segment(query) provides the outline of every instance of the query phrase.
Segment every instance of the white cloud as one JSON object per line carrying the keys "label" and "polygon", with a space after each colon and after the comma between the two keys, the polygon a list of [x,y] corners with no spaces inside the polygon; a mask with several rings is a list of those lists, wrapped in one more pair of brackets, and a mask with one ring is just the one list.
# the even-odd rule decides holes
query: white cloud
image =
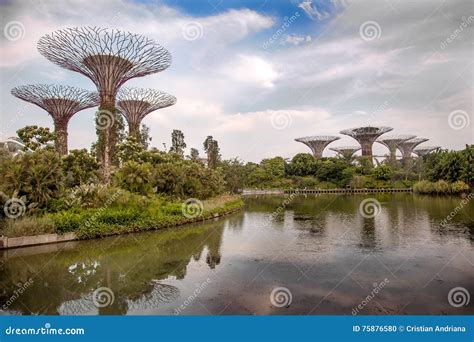
{"label": "white cloud", "polygon": [[329,18],[330,14],[330,13],[321,8],[322,7],[317,4],[316,4],[311,0],[306,0],[302,2],[297,6],[300,8],[308,15],[308,17],[314,20],[321,20]]}

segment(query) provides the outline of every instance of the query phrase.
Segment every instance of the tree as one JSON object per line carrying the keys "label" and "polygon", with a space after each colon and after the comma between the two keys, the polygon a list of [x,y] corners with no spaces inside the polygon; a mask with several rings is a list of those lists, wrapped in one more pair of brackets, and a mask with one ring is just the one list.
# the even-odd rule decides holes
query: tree
{"label": "tree", "polygon": [[204,142],[204,149],[207,155],[207,163],[209,168],[216,168],[218,163],[220,159],[220,151],[219,146],[217,140],[214,140],[212,136],[208,136]]}
{"label": "tree", "polygon": [[181,130],[174,129],[171,135],[172,141],[172,145],[170,149],[170,153],[175,153],[181,156],[182,158],[184,155],[184,148],[186,148],[186,144],[184,140],[184,135]]}
{"label": "tree", "polygon": [[145,150],[149,148],[149,145],[152,140],[151,136],[150,135],[150,128],[144,124],[142,124],[141,127],[139,134],[139,140],[143,146]]}
{"label": "tree", "polygon": [[316,169],[317,164],[315,158],[311,154],[307,153],[299,153],[293,157],[291,161],[288,165],[288,174],[298,176],[306,176],[315,175]]}
{"label": "tree", "polygon": [[200,159],[199,155],[199,151],[195,148],[191,148],[190,151],[190,156],[189,154],[188,159],[196,161],[199,161]]}
{"label": "tree", "polygon": [[26,126],[20,129],[16,132],[18,136],[26,147],[34,151],[40,148],[42,148],[55,141],[55,134],[51,132],[49,128],[41,127],[35,125],[30,126]]}

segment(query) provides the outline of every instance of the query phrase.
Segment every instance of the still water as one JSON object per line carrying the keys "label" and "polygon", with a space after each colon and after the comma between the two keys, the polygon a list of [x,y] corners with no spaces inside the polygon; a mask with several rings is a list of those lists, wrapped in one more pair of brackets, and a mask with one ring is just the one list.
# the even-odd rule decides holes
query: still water
{"label": "still water", "polygon": [[[378,194],[369,196],[357,195],[317,195],[292,197],[268,196],[246,198],[246,206],[240,213],[210,222],[161,231],[133,234],[103,239],[17,249],[0,252],[0,314],[28,314],[69,315],[74,314],[223,315],[242,314],[311,315],[332,314],[474,314],[474,201],[462,205],[459,197],[425,197],[408,194]],[[470,302],[458,308],[448,302],[449,291],[462,286],[471,296]],[[366,198],[374,198],[381,204],[376,216],[360,214],[360,203]],[[454,213],[448,224],[440,224],[450,213]]]}

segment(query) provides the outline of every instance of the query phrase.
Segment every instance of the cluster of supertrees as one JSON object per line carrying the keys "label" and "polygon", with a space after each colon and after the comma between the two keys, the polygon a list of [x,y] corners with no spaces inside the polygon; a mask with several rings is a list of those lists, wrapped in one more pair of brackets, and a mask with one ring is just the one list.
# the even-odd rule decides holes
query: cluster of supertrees
{"label": "cluster of supertrees", "polygon": [[37,46],[40,53],[50,61],[60,66],[88,77],[96,85],[96,92],[63,85],[38,84],[15,87],[12,91],[12,95],[43,108],[53,119],[56,138],[55,143],[57,151],[63,155],[68,153],[67,137],[69,120],[78,112],[84,109],[98,106],[96,121],[98,139],[102,142],[98,152],[101,163],[103,180],[108,184],[111,176],[111,164],[116,151],[118,115],[123,115],[129,126],[129,135],[138,137],[140,124],[146,115],[158,109],[170,106],[176,103],[176,97],[159,90],[121,87],[125,82],[133,78],[144,76],[162,71],[171,65],[171,54],[162,46],[144,36],[112,29],[93,27],[77,27],[59,30],[41,37]]}
{"label": "cluster of supertrees", "polygon": [[[397,148],[401,151],[403,160],[407,160],[411,159],[413,153],[422,156],[427,154],[439,148],[439,146],[425,146],[415,149],[420,144],[429,140],[426,138],[418,138],[414,135],[389,135],[379,138],[384,134],[393,130],[394,128],[382,126],[378,127],[367,126],[363,127],[352,128],[340,131],[340,134],[348,135],[358,141],[361,146],[344,146],[329,148],[345,158],[351,158],[360,149],[362,156],[367,158],[371,163],[373,159],[372,148],[374,141],[382,144],[388,148],[390,153],[389,157],[391,161],[395,161]],[[295,141],[303,143],[309,147],[313,153],[314,157],[318,159],[322,157],[324,149],[330,144],[341,138],[337,136],[309,136],[295,139]]]}

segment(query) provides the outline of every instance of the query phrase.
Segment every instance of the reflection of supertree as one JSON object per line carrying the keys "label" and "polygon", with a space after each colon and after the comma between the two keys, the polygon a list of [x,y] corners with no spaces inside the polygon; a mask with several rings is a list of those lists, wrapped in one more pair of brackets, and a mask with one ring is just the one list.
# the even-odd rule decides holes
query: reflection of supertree
{"label": "reflection of supertree", "polygon": [[350,159],[353,157],[354,153],[361,149],[357,146],[337,146],[339,147],[334,147],[329,149],[335,152],[336,152],[345,159]]}
{"label": "reflection of supertree", "polygon": [[148,114],[156,110],[174,105],[177,102],[175,97],[159,90],[136,88],[124,88],[126,87],[120,89],[117,95],[117,107],[126,119],[129,127],[129,135],[138,136],[140,124],[144,117]]}
{"label": "reflection of supertree", "polygon": [[415,135],[387,135],[382,138],[377,140],[377,142],[385,146],[389,149],[390,155],[390,159],[392,162],[396,160],[396,151],[400,144],[408,140],[415,138]]}
{"label": "reflection of supertree", "polygon": [[372,161],[372,146],[375,141],[379,136],[392,130],[392,127],[385,127],[383,126],[379,127],[375,127],[368,126],[364,127],[354,128],[343,130],[339,133],[350,136],[359,142],[361,146],[362,152],[362,156],[368,158],[371,163]]}
{"label": "reflection of supertree", "polygon": [[99,97],[97,93],[82,89],[69,86],[55,85],[37,84],[35,85],[28,85],[16,87],[12,89],[11,93],[15,96],[21,99],[34,104],[45,110],[53,119],[56,137],[56,148],[59,153],[63,155],[67,154],[68,148],[67,138],[68,134],[67,129],[70,119],[78,112],[84,109],[94,107],[99,105]]}
{"label": "reflection of supertree", "polygon": [[300,142],[308,146],[311,150],[312,151],[315,158],[321,158],[324,150],[330,143],[341,138],[334,136],[309,136],[307,137],[296,138],[295,141]]}
{"label": "reflection of supertree", "polygon": [[420,157],[424,157],[423,156],[428,154],[440,148],[440,146],[423,146],[425,147],[418,148],[413,150],[413,154],[414,153]]}
{"label": "reflection of supertree", "polygon": [[406,160],[411,159],[412,154],[415,147],[424,142],[428,141],[430,139],[424,138],[415,138],[408,140],[399,144],[399,149],[401,150],[403,159]]}
{"label": "reflection of supertree", "polygon": [[57,65],[82,74],[91,79],[96,85],[100,95],[100,106],[98,116],[98,127],[99,137],[103,144],[100,149],[103,177],[106,182],[110,182],[110,165],[115,153],[116,135],[116,124],[115,102],[117,93],[121,85],[131,78],[140,77],[167,69],[171,62],[171,55],[164,47],[143,36],[120,31],[94,27],[76,27],[56,31],[41,38],[38,43],[38,49],[42,55]]}

